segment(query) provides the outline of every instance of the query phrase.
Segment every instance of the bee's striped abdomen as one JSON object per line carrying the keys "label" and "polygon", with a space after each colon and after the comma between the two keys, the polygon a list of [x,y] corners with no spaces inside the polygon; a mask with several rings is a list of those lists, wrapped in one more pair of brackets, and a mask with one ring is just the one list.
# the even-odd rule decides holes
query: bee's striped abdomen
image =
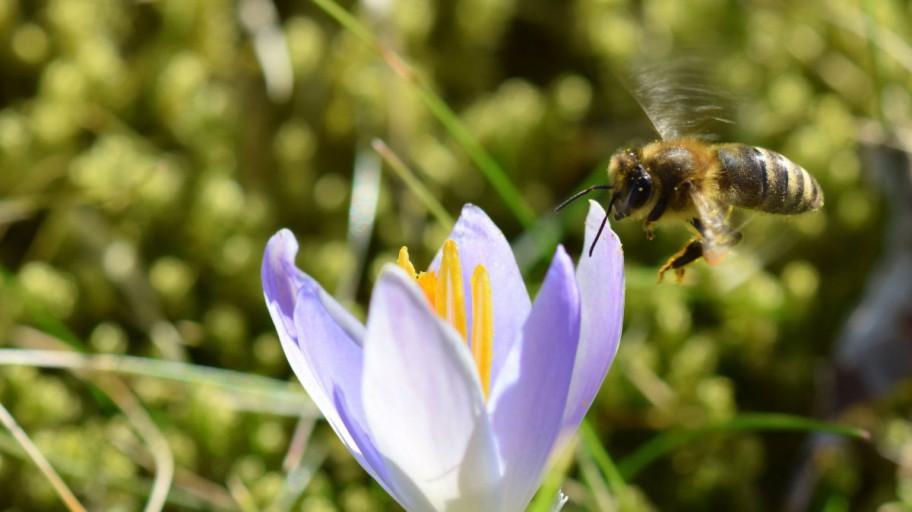
{"label": "bee's striped abdomen", "polygon": [[716,147],[718,159],[722,167],[719,179],[720,188],[733,205],[778,214],[797,214],[816,209],[823,205],[823,193],[815,179],[804,169],[780,154],[766,149],[739,144],[724,144]]}

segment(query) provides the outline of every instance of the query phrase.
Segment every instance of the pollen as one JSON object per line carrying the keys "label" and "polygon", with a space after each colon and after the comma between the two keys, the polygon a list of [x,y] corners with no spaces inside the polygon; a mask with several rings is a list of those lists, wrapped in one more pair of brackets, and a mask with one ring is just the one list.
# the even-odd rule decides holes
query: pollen
{"label": "pollen", "polygon": [[471,339],[468,338],[465,291],[462,274],[462,267],[455,241],[447,240],[444,244],[439,271],[416,272],[414,265],[410,261],[407,248],[401,247],[396,264],[416,280],[431,308],[442,319],[453,327],[469,347],[478,372],[484,397],[486,401],[490,391],[491,370],[493,354],[493,306],[491,285],[487,269],[482,265],[475,266],[471,280],[472,316]]}

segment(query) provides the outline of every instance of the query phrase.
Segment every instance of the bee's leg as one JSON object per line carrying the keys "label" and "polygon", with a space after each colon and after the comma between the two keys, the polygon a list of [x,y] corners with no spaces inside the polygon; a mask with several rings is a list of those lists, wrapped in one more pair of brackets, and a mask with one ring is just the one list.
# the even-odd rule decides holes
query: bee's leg
{"label": "bee's leg", "polygon": [[695,217],[693,218],[692,218],[690,222],[691,224],[701,236],[705,236],[705,234],[704,227],[702,222],[699,218]]}
{"label": "bee's leg", "polygon": [[666,271],[670,269],[674,269],[678,282],[681,282],[685,273],[685,266],[700,258],[703,254],[703,245],[700,238],[694,238],[681,250],[670,258],[658,271],[658,281],[661,282]]}
{"label": "bee's leg", "polygon": [[654,236],[654,232],[651,226],[663,215],[667,205],[667,199],[661,196],[655,205],[648,215],[646,221],[645,226],[647,239],[652,240]]}
{"label": "bee's leg", "polygon": [[699,218],[695,217],[691,219],[690,223],[699,235],[691,240],[687,245],[669,259],[660,269],[658,273],[658,281],[661,282],[666,271],[670,269],[674,269],[677,277],[677,281],[681,282],[685,273],[685,266],[700,258],[703,254],[703,245],[702,240],[705,234],[703,224]]}

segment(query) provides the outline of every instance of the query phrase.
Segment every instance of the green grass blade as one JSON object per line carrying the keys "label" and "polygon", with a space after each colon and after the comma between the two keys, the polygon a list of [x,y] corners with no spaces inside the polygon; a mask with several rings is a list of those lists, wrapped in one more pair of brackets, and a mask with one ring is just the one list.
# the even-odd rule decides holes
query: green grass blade
{"label": "green grass blade", "polygon": [[451,229],[455,221],[445,208],[423,184],[391,148],[380,139],[373,139],[372,146],[394,172],[405,184],[442,226]]}
{"label": "green grass blade", "polygon": [[65,351],[18,349],[0,349],[0,365],[16,365],[116,373],[170,380],[195,385],[208,385],[225,392],[225,404],[241,410],[291,416],[318,416],[319,412],[303,391],[291,391],[286,382],[257,375],[185,363],[130,356],[106,354],[91,355]]}
{"label": "green grass blade", "polygon": [[454,112],[448,107],[444,101],[426,86],[417,84],[421,98],[432,112],[456,141],[467,153],[485,177],[509,208],[514,215],[526,228],[534,223],[537,216],[520,192],[512,182],[506,173],[495,160],[481,145],[462,123]]}
{"label": "green grass blade", "polygon": [[6,408],[0,402],[0,424],[6,427],[32,462],[36,465],[69,510],[73,512],[85,512],[86,510],[72,492],[38,448],[21,428]]}
{"label": "green grass blade", "polygon": [[17,299],[21,301],[28,316],[38,329],[58,339],[74,349],[85,352],[87,347],[64,323],[47,311],[45,307],[23,290],[15,275],[0,264],[0,288],[10,291]]}
{"label": "green grass blade", "polygon": [[580,426],[580,434],[583,447],[593,459],[602,473],[609,488],[615,495],[619,503],[623,503],[626,492],[626,483],[624,478],[612,459],[603,446],[596,431],[588,421],[584,420]]}
{"label": "green grass blade", "polygon": [[714,434],[741,431],[783,431],[816,433],[847,437],[866,441],[871,437],[868,431],[854,427],[848,427],[802,417],[775,413],[749,413],[737,416],[731,420],[692,429],[677,429],[666,432],[646,443],[635,452],[618,463],[618,470],[624,479],[629,480],[653,462],[663,457],[676,448],[699,438]]}
{"label": "green grass blade", "polygon": [[545,478],[528,508],[526,512],[551,512],[558,497],[569,467],[569,462],[552,469]]}
{"label": "green grass blade", "polygon": [[534,223],[536,214],[507,174],[462,123],[459,118],[449,107],[411,68],[401,57],[380,42],[367,27],[333,0],[313,0],[315,4],[336,20],[346,29],[376,50],[387,63],[392,70],[415,89],[426,106],[469,156],[520,223],[527,227]]}

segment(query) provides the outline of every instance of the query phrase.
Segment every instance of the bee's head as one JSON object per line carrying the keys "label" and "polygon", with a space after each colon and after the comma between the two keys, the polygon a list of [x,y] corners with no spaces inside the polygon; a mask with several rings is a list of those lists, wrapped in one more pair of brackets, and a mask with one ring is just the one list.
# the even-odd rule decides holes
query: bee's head
{"label": "bee's head", "polygon": [[654,190],[652,177],[641,163],[638,151],[628,149],[618,152],[613,156],[609,165],[608,174],[614,191],[609,206],[609,213],[613,206],[615,212],[614,216],[615,220],[620,220],[629,216],[648,204]]}

